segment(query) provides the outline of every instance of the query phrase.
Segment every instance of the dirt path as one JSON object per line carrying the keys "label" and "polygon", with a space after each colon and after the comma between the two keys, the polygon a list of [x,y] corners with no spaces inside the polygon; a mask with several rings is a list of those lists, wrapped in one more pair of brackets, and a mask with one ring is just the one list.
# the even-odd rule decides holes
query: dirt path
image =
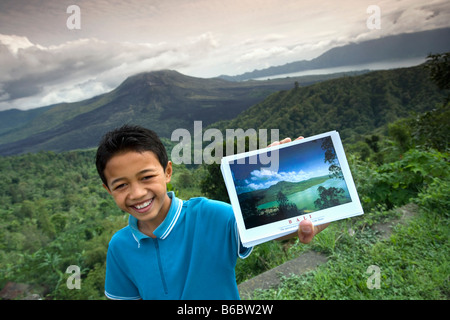
{"label": "dirt path", "polygon": [[280,275],[288,276],[292,274],[299,275],[312,270],[319,265],[327,262],[327,257],[324,255],[313,251],[309,251],[302,254],[298,257],[263,273],[238,285],[238,287],[241,299],[251,299],[253,292],[257,289],[267,289],[278,286],[280,283]]}

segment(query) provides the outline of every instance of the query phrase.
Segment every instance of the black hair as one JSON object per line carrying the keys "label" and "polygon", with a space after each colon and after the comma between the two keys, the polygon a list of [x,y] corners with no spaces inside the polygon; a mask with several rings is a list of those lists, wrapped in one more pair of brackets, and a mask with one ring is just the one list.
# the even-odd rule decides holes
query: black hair
{"label": "black hair", "polygon": [[165,148],[158,136],[154,131],[140,126],[132,125],[125,125],[106,133],[101,140],[98,147],[96,157],[96,165],[98,173],[103,183],[107,186],[107,183],[104,171],[109,160],[116,155],[124,152],[133,151],[141,153],[143,152],[150,151],[154,153],[165,171],[168,161],[167,153]]}

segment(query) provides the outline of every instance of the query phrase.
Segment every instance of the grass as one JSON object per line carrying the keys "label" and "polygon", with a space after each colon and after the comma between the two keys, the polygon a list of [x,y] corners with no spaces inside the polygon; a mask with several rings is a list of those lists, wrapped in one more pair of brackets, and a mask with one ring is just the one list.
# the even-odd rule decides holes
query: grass
{"label": "grass", "polygon": [[[448,219],[447,215],[439,215],[424,211],[420,212],[405,223],[397,225],[388,239],[382,239],[374,227],[374,223],[396,218],[397,211],[379,210],[358,218],[345,220],[333,223],[313,240],[312,244],[304,245],[296,243],[288,249],[282,249],[286,244],[273,242],[261,248],[256,248],[253,260],[239,262],[237,269],[238,276],[249,268],[255,271],[255,263],[273,260],[276,266],[306,250],[314,250],[326,253],[329,257],[329,261],[310,272],[300,276],[283,277],[280,286],[275,289],[254,291],[254,299],[304,299],[308,300],[327,299],[353,299],[357,300],[374,299],[402,299],[447,300],[450,296],[449,284],[450,266],[449,259],[450,253]],[[266,263],[270,269],[272,263]],[[278,247],[278,254],[274,251]]]}

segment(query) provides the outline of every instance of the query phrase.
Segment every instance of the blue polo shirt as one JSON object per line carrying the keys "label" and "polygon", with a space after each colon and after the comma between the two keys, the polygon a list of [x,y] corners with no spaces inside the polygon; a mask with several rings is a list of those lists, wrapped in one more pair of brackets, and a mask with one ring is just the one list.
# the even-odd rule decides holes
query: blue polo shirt
{"label": "blue polo shirt", "polygon": [[128,226],[118,231],[110,240],[107,256],[105,291],[106,296],[111,299],[184,299],[188,300],[201,299],[209,300],[220,299],[239,299],[235,275],[235,268],[237,257],[246,258],[252,249],[243,247],[240,241],[236,223],[231,205],[225,203],[204,198],[193,198],[187,201],[180,200],[170,191],[169,196],[172,200],[169,211],[165,219],[154,232],[155,238],[149,237],[139,231],[137,225],[137,219],[130,215]]}

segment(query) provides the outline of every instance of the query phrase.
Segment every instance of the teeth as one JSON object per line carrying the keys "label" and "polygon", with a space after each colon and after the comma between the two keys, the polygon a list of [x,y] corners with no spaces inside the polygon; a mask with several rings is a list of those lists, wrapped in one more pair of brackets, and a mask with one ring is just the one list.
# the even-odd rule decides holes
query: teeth
{"label": "teeth", "polygon": [[152,199],[139,205],[135,205],[135,206],[137,209],[141,209],[146,207],[150,205],[152,201]]}

